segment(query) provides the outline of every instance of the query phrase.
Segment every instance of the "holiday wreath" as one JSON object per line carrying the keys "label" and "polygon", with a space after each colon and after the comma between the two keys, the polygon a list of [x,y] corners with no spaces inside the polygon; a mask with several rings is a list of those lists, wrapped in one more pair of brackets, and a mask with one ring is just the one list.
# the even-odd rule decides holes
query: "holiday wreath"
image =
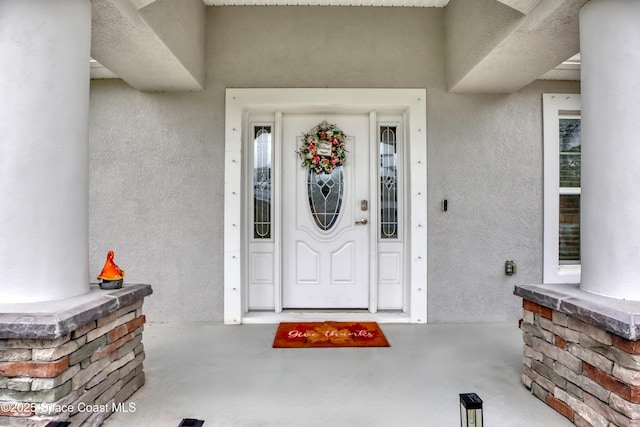
{"label": "holiday wreath", "polygon": [[330,174],[335,167],[343,165],[346,159],[345,140],[345,136],[342,130],[338,129],[335,125],[323,121],[304,135],[302,144],[299,148],[299,154],[303,162],[301,165],[318,174],[323,173]]}

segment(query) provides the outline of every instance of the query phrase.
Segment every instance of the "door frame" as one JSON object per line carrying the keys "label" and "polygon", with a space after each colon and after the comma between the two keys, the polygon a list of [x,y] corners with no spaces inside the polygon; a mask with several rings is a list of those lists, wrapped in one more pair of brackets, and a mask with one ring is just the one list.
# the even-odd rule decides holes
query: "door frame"
{"label": "door frame", "polygon": [[[224,324],[259,323],[276,323],[281,321],[310,320],[342,320],[417,323],[427,323],[427,172],[426,89],[328,89],[320,88],[298,89],[245,89],[227,88],[226,92],[225,135],[224,226]],[[328,313],[249,312],[247,308],[247,288],[243,272],[245,254],[243,224],[246,186],[243,181],[243,129],[249,113],[270,112],[359,112],[380,111],[404,114],[406,127],[404,144],[406,150],[405,163],[407,182],[405,205],[408,213],[405,217],[409,240],[405,250],[406,267],[405,279],[408,283],[408,299],[403,312],[375,313],[334,312]]]}

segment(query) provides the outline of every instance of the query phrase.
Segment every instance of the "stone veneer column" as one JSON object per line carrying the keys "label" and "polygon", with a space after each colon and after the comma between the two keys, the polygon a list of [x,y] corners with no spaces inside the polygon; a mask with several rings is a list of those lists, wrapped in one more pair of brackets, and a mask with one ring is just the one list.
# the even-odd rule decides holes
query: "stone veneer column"
{"label": "stone veneer column", "polygon": [[[129,284],[120,289],[107,291],[93,286],[88,294],[54,303],[48,302],[25,304],[0,304],[0,426],[31,427],[48,425],[49,421],[69,421],[72,426],[99,426],[114,412],[135,412],[135,401],[125,403],[145,382],[143,363],[145,355],[142,337],[146,318],[142,311],[143,299],[152,294],[151,285]],[[17,311],[28,307],[30,312]]]}
{"label": "stone veneer column", "polygon": [[580,34],[582,61],[582,192],[581,200],[582,256],[582,290],[619,299],[640,300],[640,212],[640,64],[640,50],[637,45],[640,40],[640,2],[636,0],[593,0],[582,8],[580,19]]}
{"label": "stone veneer column", "polygon": [[88,132],[91,25],[91,4],[89,0],[0,0],[0,144],[0,260],[2,303],[32,302],[60,299],[88,292]]}
{"label": "stone veneer column", "polygon": [[611,426],[632,427],[640,425],[640,342],[627,339],[574,317],[531,301],[524,299],[521,326],[524,342],[522,382],[537,397],[578,426],[607,427]]}
{"label": "stone veneer column", "polygon": [[514,294],[523,298],[523,316],[520,322],[524,342],[523,359],[524,363],[522,379],[524,385],[536,396],[577,425],[583,427],[640,427],[640,321],[640,302],[610,298],[583,291],[575,284],[556,284],[552,285],[517,285]]}

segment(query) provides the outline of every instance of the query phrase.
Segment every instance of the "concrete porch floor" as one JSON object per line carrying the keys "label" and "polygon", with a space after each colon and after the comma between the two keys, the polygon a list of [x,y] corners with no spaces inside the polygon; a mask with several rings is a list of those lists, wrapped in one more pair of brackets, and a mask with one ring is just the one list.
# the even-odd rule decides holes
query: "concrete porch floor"
{"label": "concrete porch floor", "polygon": [[135,412],[114,413],[104,425],[109,427],[132,426],[176,427],[184,417],[205,420],[204,427],[265,427],[269,426],[298,427],[358,427],[362,426],[443,427],[460,426],[459,393],[476,392],[484,400],[484,424],[488,427],[564,427],[574,425],[534,396],[521,384],[522,336],[516,324],[434,324],[426,325],[382,324],[382,328],[390,344],[390,348],[277,349],[270,348],[277,325],[252,325],[230,326],[202,323],[151,324],[146,325],[144,335],[146,384],[128,401],[135,404]]}

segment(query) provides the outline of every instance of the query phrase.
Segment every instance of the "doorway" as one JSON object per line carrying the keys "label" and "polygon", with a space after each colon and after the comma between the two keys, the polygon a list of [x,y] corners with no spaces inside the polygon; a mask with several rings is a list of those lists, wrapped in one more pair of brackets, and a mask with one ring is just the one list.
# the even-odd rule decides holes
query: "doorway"
{"label": "doorway", "polygon": [[[421,323],[426,321],[426,139],[425,90],[335,89],[227,89],[227,103],[225,193],[225,323],[260,323],[312,318],[352,319]],[[322,123],[328,123],[345,133],[345,162],[328,173],[317,173],[302,165],[299,150],[305,136]],[[421,241],[425,246],[414,250]],[[334,101],[327,106],[325,99]]]}

